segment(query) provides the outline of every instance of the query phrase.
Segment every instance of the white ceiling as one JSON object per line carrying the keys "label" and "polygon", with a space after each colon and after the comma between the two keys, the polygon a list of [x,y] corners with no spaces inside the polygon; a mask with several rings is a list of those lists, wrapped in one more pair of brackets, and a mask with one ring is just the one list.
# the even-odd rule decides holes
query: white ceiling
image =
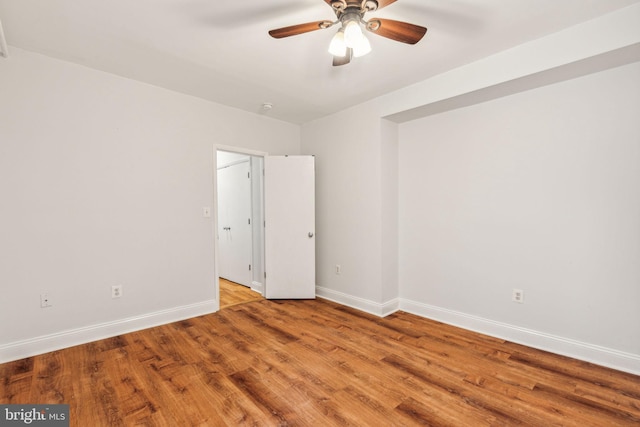
{"label": "white ceiling", "polygon": [[[15,46],[252,112],[295,123],[303,123],[338,111],[514,46],[546,35],[640,1],[636,0],[400,0],[383,9],[365,16],[401,20],[428,27],[428,33],[422,41],[413,46],[370,35],[373,52],[342,67],[332,67],[328,45],[337,27],[278,40],[267,35],[268,30],[306,22],[335,18],[331,8],[322,0],[0,0],[0,18],[10,50]],[[264,102],[274,103],[273,109],[267,113],[260,109]]]}

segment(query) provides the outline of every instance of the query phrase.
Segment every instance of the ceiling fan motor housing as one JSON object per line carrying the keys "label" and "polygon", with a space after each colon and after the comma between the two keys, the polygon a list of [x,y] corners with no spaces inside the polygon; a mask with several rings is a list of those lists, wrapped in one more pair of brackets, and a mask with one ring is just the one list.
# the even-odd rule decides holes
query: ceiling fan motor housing
{"label": "ceiling fan motor housing", "polygon": [[359,23],[361,22],[363,14],[358,10],[350,8],[347,8],[339,17],[340,22],[344,25],[349,22],[352,21]]}

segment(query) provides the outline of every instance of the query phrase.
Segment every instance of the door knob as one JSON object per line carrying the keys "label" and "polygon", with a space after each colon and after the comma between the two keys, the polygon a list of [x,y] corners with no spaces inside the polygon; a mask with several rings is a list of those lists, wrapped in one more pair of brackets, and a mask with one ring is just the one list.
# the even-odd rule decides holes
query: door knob
{"label": "door knob", "polygon": [[309,232],[308,235],[309,238],[311,238],[315,235],[314,234],[313,232]]}

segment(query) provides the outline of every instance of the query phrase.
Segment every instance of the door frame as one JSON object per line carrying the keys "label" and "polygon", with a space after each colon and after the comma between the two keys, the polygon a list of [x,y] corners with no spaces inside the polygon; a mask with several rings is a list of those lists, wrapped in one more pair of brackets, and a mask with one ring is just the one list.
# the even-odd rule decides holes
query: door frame
{"label": "door frame", "polygon": [[[230,152],[263,158],[264,163],[264,157],[269,155],[269,153],[255,150],[247,149],[240,147],[214,144],[213,161],[213,207],[212,212],[214,213],[213,218],[214,248],[214,269],[215,291],[214,291],[216,303],[215,311],[220,311],[219,267],[218,220],[218,181],[217,177],[218,163],[218,151],[223,151]],[[264,206],[261,207],[264,214]],[[264,247],[263,249],[263,258],[264,256]],[[261,243],[264,245],[264,241]],[[264,260],[261,262],[264,264]]]}

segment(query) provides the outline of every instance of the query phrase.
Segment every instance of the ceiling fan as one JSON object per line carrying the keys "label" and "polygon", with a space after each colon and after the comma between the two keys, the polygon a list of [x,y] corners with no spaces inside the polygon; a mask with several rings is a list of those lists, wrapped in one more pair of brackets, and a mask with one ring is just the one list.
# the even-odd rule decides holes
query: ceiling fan
{"label": "ceiling fan", "polygon": [[394,20],[378,18],[364,19],[364,15],[368,12],[372,12],[392,4],[398,0],[324,0],[335,12],[337,20],[333,21],[324,20],[295,25],[272,30],[268,33],[275,38],[282,38],[301,34],[317,30],[329,28],[339,23],[341,27],[330,42],[329,51],[333,56],[333,65],[338,66],[348,64],[352,58],[365,55],[371,51],[371,45],[362,32],[361,24],[370,32],[397,41],[409,44],[415,44],[420,41],[427,31],[425,27]]}

